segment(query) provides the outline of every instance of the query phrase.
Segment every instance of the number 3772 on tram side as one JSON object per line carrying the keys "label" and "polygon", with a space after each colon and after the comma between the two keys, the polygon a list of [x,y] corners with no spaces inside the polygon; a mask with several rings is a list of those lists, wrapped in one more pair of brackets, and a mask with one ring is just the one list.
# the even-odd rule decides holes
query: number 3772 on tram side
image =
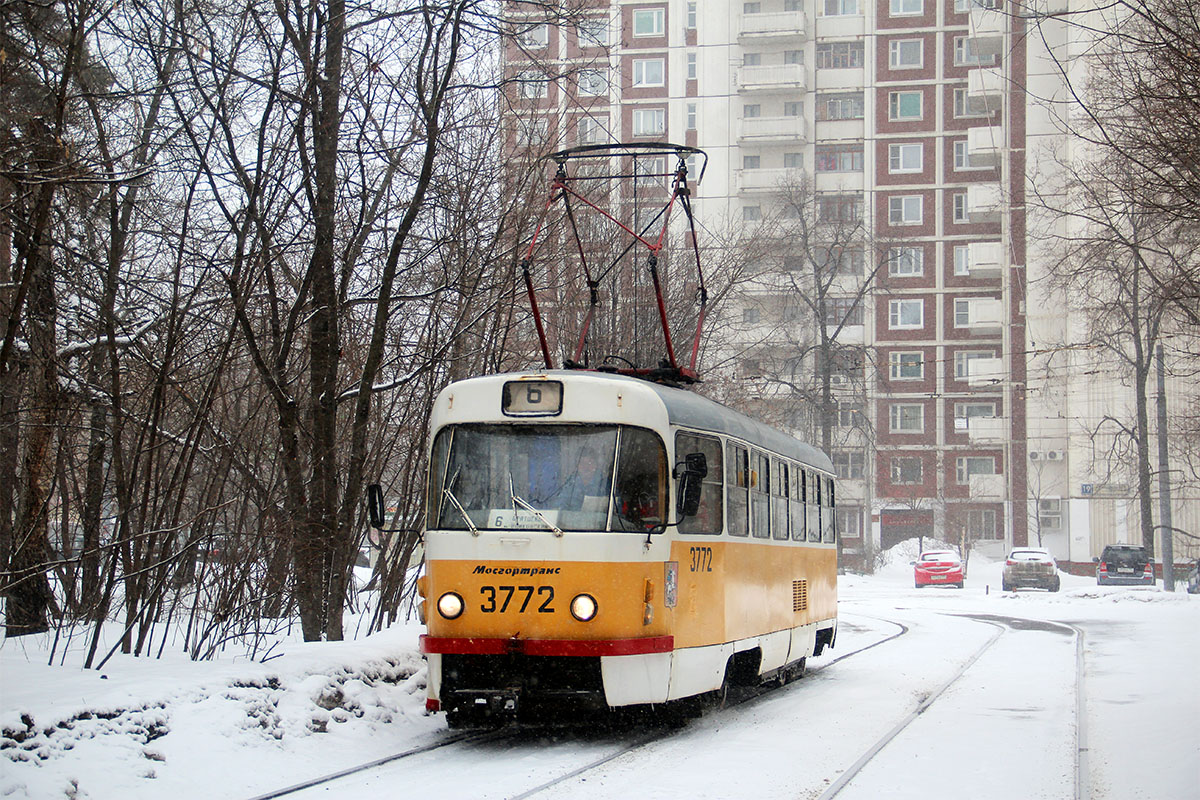
{"label": "number 3772 on tram side", "polygon": [[428,710],[446,712],[453,727],[512,717],[536,723],[567,711],[662,704],[802,672],[805,659],[834,644],[836,633],[836,563],[833,466],[817,449],[691,392],[624,376],[573,371],[485,376],[454,383],[441,392],[432,411],[424,574],[418,584],[427,631],[420,643],[428,662]]}

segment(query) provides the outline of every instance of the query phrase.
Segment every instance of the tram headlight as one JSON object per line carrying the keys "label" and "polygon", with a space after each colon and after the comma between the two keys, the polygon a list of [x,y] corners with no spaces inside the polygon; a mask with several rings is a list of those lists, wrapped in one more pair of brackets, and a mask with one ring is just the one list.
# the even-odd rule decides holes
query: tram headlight
{"label": "tram headlight", "polygon": [[595,617],[598,607],[595,599],[588,594],[579,594],[574,597],[570,604],[570,610],[572,614],[577,620],[585,622],[589,621]]}
{"label": "tram headlight", "polygon": [[449,620],[455,619],[463,613],[464,607],[464,602],[460,595],[454,592],[447,592],[439,597],[437,604],[438,612],[445,618]]}

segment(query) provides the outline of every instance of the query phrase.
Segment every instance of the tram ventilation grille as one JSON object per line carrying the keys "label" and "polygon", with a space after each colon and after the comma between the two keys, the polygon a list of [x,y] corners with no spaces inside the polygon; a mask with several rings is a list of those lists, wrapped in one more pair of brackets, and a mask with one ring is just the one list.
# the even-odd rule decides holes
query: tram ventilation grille
{"label": "tram ventilation grille", "polygon": [[798,612],[807,610],[808,604],[808,593],[807,580],[795,580],[793,583],[793,611]]}

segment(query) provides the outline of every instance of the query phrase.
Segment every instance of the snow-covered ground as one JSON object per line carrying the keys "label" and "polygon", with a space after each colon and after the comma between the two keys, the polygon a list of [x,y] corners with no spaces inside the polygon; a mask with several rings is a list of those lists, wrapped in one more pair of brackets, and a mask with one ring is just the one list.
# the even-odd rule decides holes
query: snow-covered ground
{"label": "snow-covered ground", "polygon": [[[838,648],[813,662],[810,676],[743,705],[710,712],[667,737],[619,756],[544,793],[565,798],[723,797],[818,798],[878,741],[908,718],[931,696],[937,697],[850,780],[838,798],[1075,798],[1076,747],[1085,746],[1084,798],[1179,800],[1200,798],[1200,595],[1095,586],[1094,580],[1064,575],[1062,592],[999,592],[1001,564],[972,559],[964,590],[915,587],[903,548],[877,575],[842,577]],[[424,714],[424,668],[415,646],[420,627],[410,623],[352,643],[284,643],[267,664],[234,658],[196,663],[170,651],[160,659],[114,657],[101,672],[82,670],[83,648],[59,652],[48,667],[50,640],[27,637],[0,645],[0,798],[246,798],[434,742],[447,735],[443,716]],[[613,733],[569,732],[447,747],[300,793],[296,796],[394,797],[398,794],[461,798],[515,797],[622,749],[641,735],[637,730]],[[1077,728],[1076,629],[1083,632],[1083,727]],[[830,660],[897,632],[901,624],[908,634],[832,665]]]}

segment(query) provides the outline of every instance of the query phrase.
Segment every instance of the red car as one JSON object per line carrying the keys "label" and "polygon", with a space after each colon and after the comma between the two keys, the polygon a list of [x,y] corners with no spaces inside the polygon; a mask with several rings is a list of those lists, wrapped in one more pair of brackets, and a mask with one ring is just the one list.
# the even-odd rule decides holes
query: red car
{"label": "red car", "polygon": [[918,560],[914,562],[914,582],[917,589],[925,586],[941,584],[951,584],[963,589],[964,574],[961,559],[957,554],[951,551],[929,551],[921,553]]}

